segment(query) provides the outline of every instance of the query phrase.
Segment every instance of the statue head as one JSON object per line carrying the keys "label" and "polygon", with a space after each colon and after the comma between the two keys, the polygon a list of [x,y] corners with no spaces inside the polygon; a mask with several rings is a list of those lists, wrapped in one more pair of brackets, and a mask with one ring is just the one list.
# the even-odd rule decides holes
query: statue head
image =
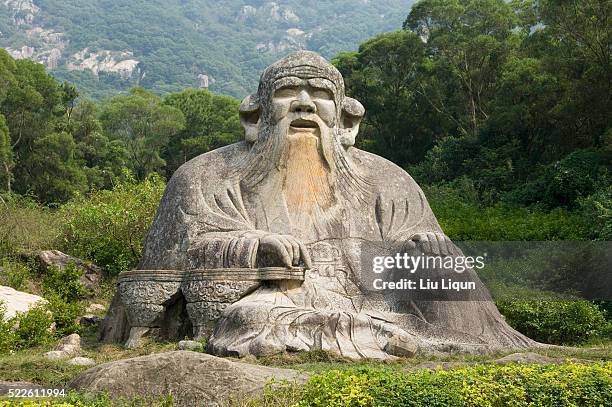
{"label": "statue head", "polygon": [[240,108],[240,117],[247,141],[253,143],[266,136],[266,129],[276,128],[278,132],[286,134],[292,130],[303,130],[326,127],[330,136],[334,136],[343,147],[353,146],[365,108],[356,100],[345,96],[344,82],[341,74],[336,68],[316,53],[308,51],[298,51],[270,65],[262,74],[257,93],[246,97],[242,102]]}

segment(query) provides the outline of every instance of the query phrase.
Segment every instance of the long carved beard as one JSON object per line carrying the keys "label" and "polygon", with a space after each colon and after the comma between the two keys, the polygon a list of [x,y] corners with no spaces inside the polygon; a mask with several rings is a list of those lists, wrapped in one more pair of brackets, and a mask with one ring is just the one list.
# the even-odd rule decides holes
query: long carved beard
{"label": "long carved beard", "polygon": [[290,217],[295,227],[302,228],[306,226],[317,218],[324,217],[326,211],[333,206],[336,202],[333,168],[325,157],[317,130],[316,132],[290,132],[287,137],[286,149],[281,162],[281,169],[284,169],[284,177],[282,187],[283,194],[285,198]]}

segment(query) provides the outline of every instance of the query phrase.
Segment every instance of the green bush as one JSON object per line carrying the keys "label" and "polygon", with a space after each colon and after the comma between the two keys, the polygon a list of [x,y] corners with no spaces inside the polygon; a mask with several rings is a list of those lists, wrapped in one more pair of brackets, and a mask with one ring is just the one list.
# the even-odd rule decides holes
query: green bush
{"label": "green bush", "polygon": [[531,338],[540,342],[565,345],[580,344],[607,334],[610,322],[606,320],[603,312],[594,304],[585,300],[502,300],[497,302],[498,309],[505,316],[508,323],[516,329]]}
{"label": "green bush", "polygon": [[67,264],[63,269],[53,266],[47,268],[42,278],[42,290],[44,298],[49,302],[48,306],[56,326],[56,335],[61,336],[80,332],[80,326],[77,321],[78,317],[82,315],[85,311],[85,306],[83,302],[84,295],[88,294],[88,290],[83,287],[79,280],[85,270],[73,264]]}
{"label": "green bush", "polygon": [[600,190],[593,194],[585,198],[578,198],[581,213],[586,224],[590,224],[593,231],[591,238],[598,240],[612,240],[612,185],[608,185],[608,187]]}
{"label": "green bush", "polygon": [[590,232],[585,225],[581,216],[561,208],[547,211],[537,207],[519,207],[511,204],[499,202],[487,207],[479,205],[479,195],[476,191],[465,186],[452,185],[426,186],[424,191],[435,214],[443,230],[451,239],[459,241],[471,241],[554,240],[581,240],[589,238]]}
{"label": "green bush", "polygon": [[53,335],[51,331],[53,320],[51,313],[46,305],[41,305],[29,309],[28,312],[18,314],[15,318],[17,328],[15,332],[16,338],[16,347],[19,349],[25,349],[50,343],[53,339]]}
{"label": "green bush", "polygon": [[80,282],[80,278],[84,273],[84,269],[72,263],[71,263],[62,268],[54,266],[49,266],[46,270],[42,280],[42,290],[45,297],[53,295],[57,295],[66,302],[75,302],[80,300],[86,296],[89,292]]}
{"label": "green bush", "polygon": [[[333,370],[315,375],[297,392],[288,392],[286,388],[293,385],[286,384],[284,389],[276,390],[292,396],[286,400],[286,404],[315,407],[391,406],[414,407],[474,407],[511,406],[515,407],[584,406],[601,406],[612,405],[612,363],[581,364],[569,363],[561,365],[524,365],[514,364],[503,366],[493,364],[460,368],[449,370],[422,370],[410,373],[384,368],[354,368],[341,371]],[[268,394],[266,399],[273,399]]]}
{"label": "green bush", "polygon": [[145,181],[138,183],[131,177],[115,186],[112,191],[98,191],[87,197],[80,197],[70,202],[61,208],[62,217],[65,221],[62,244],[64,251],[76,256],[85,258],[106,269],[109,273],[114,274],[133,268],[139,261],[146,236],[165,187],[164,179],[153,173]]}
{"label": "green bush", "polygon": [[15,325],[13,320],[5,321],[6,311],[6,307],[2,301],[0,301],[0,355],[8,353],[15,350],[16,342],[17,341],[15,333],[14,325]]}
{"label": "green bush", "polygon": [[46,304],[37,306],[32,308],[27,312],[19,313],[13,318],[7,321],[4,320],[6,313],[6,307],[0,301],[0,354],[7,354],[17,350],[24,349],[49,343],[52,341],[53,337],[52,329],[53,319]]}

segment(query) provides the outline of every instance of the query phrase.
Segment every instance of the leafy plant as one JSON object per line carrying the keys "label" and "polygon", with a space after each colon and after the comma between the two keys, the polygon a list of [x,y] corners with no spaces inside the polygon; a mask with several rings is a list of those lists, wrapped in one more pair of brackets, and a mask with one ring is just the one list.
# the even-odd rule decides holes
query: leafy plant
{"label": "leafy plant", "polygon": [[498,308],[511,326],[534,340],[546,343],[567,345],[572,344],[581,344],[605,334],[609,331],[609,323],[597,306],[585,300],[503,300],[497,302]]}
{"label": "leafy plant", "polygon": [[140,259],[144,241],[165,187],[165,183],[160,176],[153,174],[140,183],[128,176],[111,191],[98,191],[87,197],[79,197],[61,208],[61,215],[65,221],[62,244],[65,251],[77,256],[88,259],[113,274],[133,268]]}

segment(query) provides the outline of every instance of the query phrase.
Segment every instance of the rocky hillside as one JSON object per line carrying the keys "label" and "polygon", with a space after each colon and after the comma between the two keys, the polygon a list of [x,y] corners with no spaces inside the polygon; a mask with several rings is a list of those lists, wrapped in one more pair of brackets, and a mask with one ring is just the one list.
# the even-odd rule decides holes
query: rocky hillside
{"label": "rocky hillside", "polygon": [[157,92],[175,91],[186,87],[208,87],[213,91],[240,96],[252,91],[261,69],[280,56],[296,49],[311,49],[330,57],[343,50],[355,49],[360,42],[377,33],[400,28],[414,0],[318,0],[315,7],[296,0],[267,1],[263,0],[134,0],[127,2],[116,0],[99,0],[94,2],[83,0],[0,0],[0,45],[16,58],[29,58],[42,63],[57,77],[76,83],[82,91],[96,98],[139,84]]}

